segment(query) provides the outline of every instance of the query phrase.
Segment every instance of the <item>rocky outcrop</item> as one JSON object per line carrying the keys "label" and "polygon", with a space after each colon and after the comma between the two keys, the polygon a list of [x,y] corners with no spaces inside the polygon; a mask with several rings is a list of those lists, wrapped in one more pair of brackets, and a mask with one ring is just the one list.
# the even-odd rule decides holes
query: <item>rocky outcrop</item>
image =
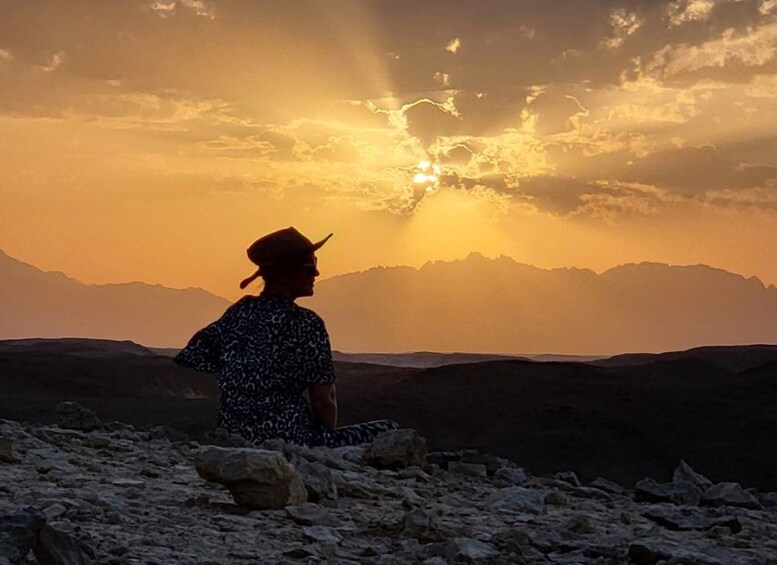
{"label": "rocky outcrop", "polygon": [[[738,505],[706,506],[707,492],[717,484],[708,485],[684,468],[675,473],[670,492],[686,483],[703,492],[698,504],[636,500],[636,492],[601,478],[589,484],[569,472],[540,478],[508,461],[472,451],[428,454],[426,462],[406,446],[419,445],[411,432],[404,432],[404,463],[392,466],[367,454],[379,451],[374,445],[334,449],[299,447],[274,440],[258,448],[220,448],[116,423],[88,432],[0,420],[0,436],[13,442],[14,463],[0,465],[0,563],[35,559],[42,563],[103,563],[114,565],[157,563],[358,563],[442,565],[460,563],[505,564],[550,564],[699,563],[735,565],[777,562],[777,502],[777,494],[743,491],[761,502],[759,510]],[[254,491],[264,487],[268,477],[288,479],[277,498],[271,497],[273,508],[258,509],[234,492],[236,482],[254,481]],[[60,559],[40,554],[40,539],[59,549]],[[310,487],[303,498],[301,485],[317,485],[316,503]]]}
{"label": "rocky outcrop", "polygon": [[224,485],[229,489],[238,505],[256,509],[278,509],[290,505],[303,503],[307,500],[308,494],[299,475],[280,452],[246,448],[225,448],[210,446],[199,450],[195,460],[195,467],[200,476],[206,480]]}
{"label": "rocky outcrop", "polygon": [[425,439],[411,429],[401,429],[383,432],[377,436],[364,452],[364,461],[373,466],[386,469],[395,469],[424,464],[427,452]]}
{"label": "rocky outcrop", "polygon": [[85,431],[91,431],[99,428],[101,423],[95,412],[75,402],[67,401],[59,403],[56,408],[57,422],[61,428]]}

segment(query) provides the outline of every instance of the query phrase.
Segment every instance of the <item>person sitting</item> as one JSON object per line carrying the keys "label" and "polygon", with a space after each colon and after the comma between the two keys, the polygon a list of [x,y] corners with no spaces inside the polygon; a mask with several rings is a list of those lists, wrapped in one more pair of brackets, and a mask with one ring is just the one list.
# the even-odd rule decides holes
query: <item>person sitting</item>
{"label": "person sitting", "polygon": [[[325,244],[333,234],[314,244],[292,226],[266,235],[255,241],[247,250],[248,257],[258,267],[255,273],[240,283],[242,289],[260,276],[264,281],[264,288],[258,296],[246,295],[230,306],[220,318],[196,333],[174,359],[178,365],[199,371],[219,374],[220,406],[217,427],[230,434],[235,434],[257,445],[267,439],[279,439],[300,445],[337,447],[368,442],[381,432],[398,428],[397,423],[390,420],[379,420],[341,427],[337,426],[338,412],[335,376],[329,337],[323,320],[313,311],[294,304],[297,297],[312,296],[315,279],[319,274],[315,252]],[[311,403],[303,395],[307,391]]]}

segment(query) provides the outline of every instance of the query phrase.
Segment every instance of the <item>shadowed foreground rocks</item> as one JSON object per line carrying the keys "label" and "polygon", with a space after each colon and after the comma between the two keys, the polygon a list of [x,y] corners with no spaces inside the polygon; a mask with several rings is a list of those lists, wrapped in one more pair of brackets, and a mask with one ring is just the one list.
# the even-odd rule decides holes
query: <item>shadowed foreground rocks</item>
{"label": "shadowed foreground rocks", "polygon": [[[86,431],[0,420],[0,433],[7,454],[0,466],[0,562],[144,564],[153,563],[362,563],[442,565],[446,563],[609,564],[633,563],[758,564],[777,562],[777,494],[759,492],[731,483],[716,484],[681,462],[669,484],[644,479],[634,491],[601,478],[584,485],[573,472],[537,477],[510,460],[474,451],[424,453],[423,440],[410,429],[387,432],[371,445],[333,449],[300,447],[272,440],[257,448],[208,446],[176,436],[173,440],[163,434],[114,423]],[[249,500],[242,498],[241,488],[253,494]]]}

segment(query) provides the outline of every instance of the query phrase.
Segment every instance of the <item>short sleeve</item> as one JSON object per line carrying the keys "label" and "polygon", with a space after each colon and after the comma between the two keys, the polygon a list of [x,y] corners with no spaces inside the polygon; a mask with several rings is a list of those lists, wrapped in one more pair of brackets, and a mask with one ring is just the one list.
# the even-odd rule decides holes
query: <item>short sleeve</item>
{"label": "short sleeve", "polygon": [[308,309],[305,313],[299,335],[299,349],[302,359],[302,377],[305,382],[312,384],[329,384],[334,383],[336,379],[329,337],[323,320],[313,312]]}
{"label": "short sleeve", "polygon": [[183,367],[190,368],[199,371],[209,373],[214,373],[219,372],[221,368],[220,363],[221,341],[219,321],[216,321],[195,333],[186,346],[173,359],[175,363]]}

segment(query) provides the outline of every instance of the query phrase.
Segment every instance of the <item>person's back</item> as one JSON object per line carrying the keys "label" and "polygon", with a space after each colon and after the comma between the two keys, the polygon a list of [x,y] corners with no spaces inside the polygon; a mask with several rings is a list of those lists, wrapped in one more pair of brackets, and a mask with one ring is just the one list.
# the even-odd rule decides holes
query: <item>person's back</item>
{"label": "person's back", "polygon": [[311,383],[326,384],[336,381],[329,342],[322,320],[313,312],[298,306],[288,299],[265,294],[258,296],[245,296],[227,310],[222,318],[200,331],[175,358],[176,363],[198,370],[218,371],[221,407],[218,426],[228,432],[256,442],[271,438],[278,438],[301,444],[312,444],[314,440],[314,425],[310,411],[303,394]]}

